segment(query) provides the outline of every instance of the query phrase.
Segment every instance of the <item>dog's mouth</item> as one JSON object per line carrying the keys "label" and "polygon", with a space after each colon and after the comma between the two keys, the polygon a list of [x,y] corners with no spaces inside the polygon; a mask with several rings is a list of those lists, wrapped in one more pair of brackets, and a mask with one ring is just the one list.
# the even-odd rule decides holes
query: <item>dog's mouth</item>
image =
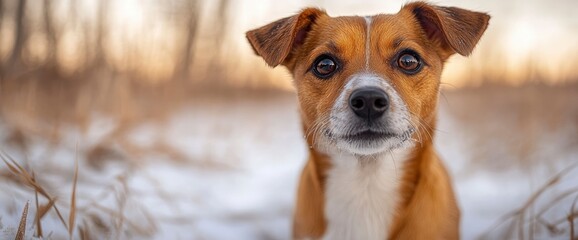
{"label": "dog's mouth", "polygon": [[360,132],[348,135],[342,136],[341,138],[351,142],[357,142],[362,141],[360,142],[371,141],[376,141],[383,140],[395,137],[397,136],[396,134],[388,132],[379,132],[370,130],[366,130]]}
{"label": "dog's mouth", "polygon": [[360,143],[364,143],[386,141],[392,139],[396,139],[401,141],[405,141],[410,139],[415,130],[412,127],[401,133],[397,133],[386,131],[364,130],[348,134],[342,135],[334,135],[330,133],[330,131],[325,132],[331,137],[335,139],[339,139],[344,140],[348,142],[355,143],[353,142]]}
{"label": "dog's mouth", "polygon": [[334,135],[328,134],[329,138],[334,140],[334,142],[338,148],[360,155],[369,155],[410,146],[414,129],[410,127],[406,130],[399,133],[392,131],[378,131],[370,129],[366,129],[343,135]]}

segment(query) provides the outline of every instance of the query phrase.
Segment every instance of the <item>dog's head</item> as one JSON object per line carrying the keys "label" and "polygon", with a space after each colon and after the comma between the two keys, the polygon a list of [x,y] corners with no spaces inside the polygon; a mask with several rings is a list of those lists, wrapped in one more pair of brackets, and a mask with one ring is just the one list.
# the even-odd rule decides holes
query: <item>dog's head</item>
{"label": "dog's head", "polygon": [[445,60],[454,53],[469,55],[486,29],[490,17],[486,14],[452,7],[439,7],[416,1],[405,6],[396,14],[365,17],[330,17],[324,11],[314,8],[308,8],[296,15],[276,21],[260,28],[247,32],[247,37],[253,48],[270,66],[284,65],[290,70],[294,78],[302,112],[302,119],[310,144],[360,155],[372,155],[411,145],[413,139],[419,141],[430,137],[435,120],[435,112],[442,69]]}

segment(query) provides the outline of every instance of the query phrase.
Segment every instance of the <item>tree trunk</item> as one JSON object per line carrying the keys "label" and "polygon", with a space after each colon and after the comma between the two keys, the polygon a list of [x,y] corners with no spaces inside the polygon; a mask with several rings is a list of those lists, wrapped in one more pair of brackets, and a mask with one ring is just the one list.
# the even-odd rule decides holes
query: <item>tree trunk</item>
{"label": "tree trunk", "polygon": [[189,69],[193,61],[194,55],[193,49],[196,41],[197,33],[198,29],[199,5],[197,0],[189,0],[187,3],[187,13],[186,17],[188,18],[187,22],[186,31],[187,35],[182,47],[182,53],[180,61],[176,64],[175,77],[183,81],[188,80],[189,74]]}
{"label": "tree trunk", "polygon": [[222,67],[222,56],[224,43],[227,37],[227,28],[229,24],[229,18],[230,14],[228,13],[230,2],[229,0],[219,0],[217,4],[217,12],[214,16],[213,23],[213,36],[214,40],[211,49],[214,49],[215,51],[211,53],[210,59],[209,72],[216,72],[223,73],[218,69]]}
{"label": "tree trunk", "polygon": [[228,13],[230,2],[229,0],[219,0],[218,4],[217,13],[215,16],[215,29],[214,27],[215,33],[215,46],[218,51],[222,51],[222,45],[226,36],[226,32],[229,22],[228,16],[231,16]]}
{"label": "tree trunk", "polygon": [[[4,35],[2,26],[3,26],[4,8],[4,0],[0,0],[0,36]],[[4,62],[2,56],[2,51],[0,51],[0,75],[2,75],[1,73],[3,72]],[[4,40],[1,36],[0,39],[0,46],[4,45],[3,44],[3,40]]]}
{"label": "tree trunk", "polygon": [[47,50],[46,66],[49,70],[56,71],[59,65],[57,56],[58,52],[58,41],[57,32],[55,28],[55,24],[53,12],[54,11],[53,7],[52,0],[44,0],[43,13],[45,33],[46,34]]}
{"label": "tree trunk", "polygon": [[26,29],[25,16],[26,0],[19,0],[18,2],[16,15],[15,16],[15,21],[16,25],[14,29],[15,32],[14,37],[14,43],[11,54],[8,61],[8,69],[12,69],[20,64],[21,64],[21,58],[26,39]]}
{"label": "tree trunk", "polygon": [[93,64],[95,65],[92,67],[100,68],[106,66],[106,49],[104,45],[104,40],[106,36],[106,28],[107,26],[105,21],[107,16],[108,0],[98,0],[97,24],[96,41],[95,54],[95,58]]}

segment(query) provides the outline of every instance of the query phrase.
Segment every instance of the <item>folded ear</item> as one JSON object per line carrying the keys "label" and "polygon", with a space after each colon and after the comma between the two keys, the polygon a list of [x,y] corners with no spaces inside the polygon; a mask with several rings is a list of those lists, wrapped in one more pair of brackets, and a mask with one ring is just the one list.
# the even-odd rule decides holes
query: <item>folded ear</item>
{"label": "folded ear", "polygon": [[322,10],[314,8],[306,8],[298,14],[293,16],[281,19],[264,26],[247,32],[246,36],[253,48],[256,54],[264,58],[264,59],[269,66],[274,67],[284,62],[291,52],[291,50],[303,44],[308,33],[311,29],[312,25],[319,16],[327,14]]}
{"label": "folded ear", "polygon": [[411,12],[415,17],[430,40],[437,44],[446,52],[450,55],[456,52],[461,55],[466,56],[470,54],[486,29],[490,18],[489,14],[471,11],[454,7],[443,7],[435,6],[422,2],[414,2],[403,7],[403,9]]}

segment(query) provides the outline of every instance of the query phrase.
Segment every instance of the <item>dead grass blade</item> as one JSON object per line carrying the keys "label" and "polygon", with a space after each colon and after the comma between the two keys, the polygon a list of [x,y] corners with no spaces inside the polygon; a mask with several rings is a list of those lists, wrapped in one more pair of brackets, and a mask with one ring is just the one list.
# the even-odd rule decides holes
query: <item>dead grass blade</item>
{"label": "dead grass blade", "polygon": [[25,168],[20,165],[13,159],[8,155],[4,154],[0,151],[0,157],[4,162],[5,164],[13,174],[17,176],[22,182],[28,185],[33,188],[46,198],[50,199],[50,197],[48,193],[36,182],[34,178]]}
{"label": "dead grass blade", "polygon": [[[479,239],[488,239],[491,232],[509,221],[513,221],[516,223],[511,226],[512,230],[516,229],[518,234],[518,239],[525,239],[525,227],[528,223],[526,214],[531,210],[537,200],[549,189],[559,183],[562,179],[564,177],[574,169],[578,168],[578,162],[562,170],[552,177],[541,187],[531,195],[521,207],[504,215],[494,224],[479,237]],[[569,195],[575,193],[574,188],[566,193],[562,194],[557,198],[551,201],[556,202]],[[534,223],[535,219],[540,219],[540,215],[544,213],[550,206],[543,210],[536,216],[530,216],[530,224]],[[553,224],[546,224],[541,221],[537,221],[542,224],[544,224],[547,228]],[[528,233],[529,236],[532,236],[532,233]]]}
{"label": "dead grass blade", "polygon": [[119,214],[124,217],[117,218],[118,220],[115,225],[117,236],[116,234],[116,239],[120,239],[122,231],[124,227],[126,218],[125,219],[124,214],[126,207],[128,196],[128,188],[126,180],[127,180],[128,173],[126,171],[124,174],[117,176],[117,179],[120,184],[121,188],[116,191],[115,192],[118,208]]}
{"label": "dead grass blade", "polygon": [[[143,235],[151,235],[154,233],[155,229],[154,229],[150,226],[142,226],[142,224],[138,224],[134,222],[129,219],[121,212],[117,210],[111,209],[105,206],[101,205],[97,203],[93,205],[94,209],[97,209],[104,213],[105,213],[116,219],[116,221],[122,219],[123,223],[127,225],[127,230],[128,228],[130,232],[137,233]],[[123,229],[119,229],[118,226],[115,226],[115,231],[119,231],[123,231]],[[121,232],[117,232],[118,236]]]}
{"label": "dead grass blade", "polygon": [[[55,204],[53,204],[53,208],[57,214],[57,215],[59,218],[59,219],[65,228],[68,229],[68,226],[65,221],[62,215],[59,210]],[[53,200],[56,201],[56,200],[57,199]]]}
{"label": "dead grass blade", "polygon": [[149,224],[149,228],[151,235],[154,232],[156,232],[158,228],[158,224],[156,222],[154,217],[147,211],[143,209],[141,209],[141,211],[145,217],[147,221]]}
{"label": "dead grass blade", "polygon": [[28,212],[29,202],[27,201],[24,207],[20,221],[16,236],[15,235],[15,240],[23,240],[25,235],[26,227],[26,221]]}
{"label": "dead grass blade", "polygon": [[578,195],[574,200],[570,210],[570,214],[569,214],[567,219],[569,223],[570,231],[570,235],[571,239],[574,238],[578,238],[578,235],[576,235],[574,225],[574,218],[576,218],[572,216],[578,216],[578,212],[574,212],[578,210],[576,210],[576,205],[578,201]]}
{"label": "dead grass blade", "polygon": [[87,224],[86,221],[83,221],[82,227],[80,224],[77,228],[78,228],[79,236],[81,240],[89,240],[90,238],[90,232]]}
{"label": "dead grass blade", "polygon": [[536,214],[536,218],[540,218],[541,217],[547,212],[555,206],[561,201],[567,198],[568,197],[578,193],[578,187],[575,187],[561,193],[560,193],[553,199],[544,205],[544,207]]}
{"label": "dead grass blade", "polygon": [[[35,190],[35,200],[36,212],[35,217],[36,233],[36,237],[38,237],[42,238],[42,227],[41,222],[39,216],[39,206],[38,195],[38,191]],[[32,176],[35,177],[35,175],[33,172]]]}
{"label": "dead grass blade", "polygon": [[55,202],[53,200],[49,200],[49,202],[48,203],[44,205],[40,205],[38,209],[37,210],[37,218],[41,220],[46,214],[50,209],[51,208],[53,207]]}
{"label": "dead grass blade", "polygon": [[569,167],[564,169],[557,174],[553,177],[544,185],[533,194],[520,209],[517,210],[517,212],[523,211],[529,207],[547,190],[558,183],[562,178],[572,170],[578,167],[578,164],[573,164],[573,165]]}
{"label": "dead grass blade", "polygon": [[69,219],[69,223],[68,228],[69,236],[72,240],[72,234],[74,229],[76,213],[76,190],[78,175],[78,160],[76,157],[75,162],[75,168],[73,180],[73,186],[72,190],[70,206]]}
{"label": "dead grass blade", "polygon": [[[45,197],[50,202],[46,205],[53,207],[62,224],[63,224],[66,229],[68,229],[68,225],[62,216],[60,212],[55,203],[57,199],[50,196],[50,195],[36,180],[33,174],[29,173],[28,170],[23,167],[11,157],[0,150],[0,157],[5,164],[13,175],[19,179],[19,181],[35,190],[38,193]],[[41,212],[41,216],[45,215],[49,208]]]}

